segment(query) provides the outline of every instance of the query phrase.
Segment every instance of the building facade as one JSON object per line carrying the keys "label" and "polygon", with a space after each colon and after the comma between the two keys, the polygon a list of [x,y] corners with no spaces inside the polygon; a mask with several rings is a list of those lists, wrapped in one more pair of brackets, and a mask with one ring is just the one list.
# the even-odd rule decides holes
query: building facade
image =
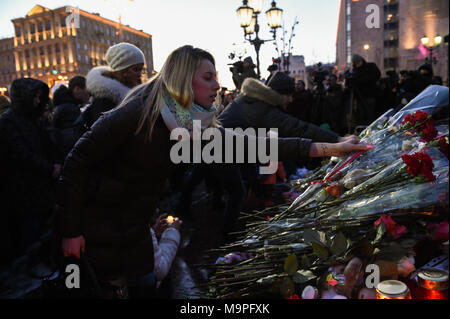
{"label": "building facade", "polygon": [[[295,81],[301,80],[305,81],[306,72],[306,68],[305,64],[304,57],[303,55],[294,55],[290,54],[289,57],[289,76],[290,76],[295,79]],[[287,71],[287,69],[284,63],[284,59],[282,59],[281,64],[284,69],[283,71]]]}
{"label": "building facade", "polygon": [[10,83],[16,78],[14,54],[13,52],[14,46],[14,38],[5,38],[0,40],[0,94],[4,94],[6,91]]}
{"label": "building facade", "polygon": [[45,82],[51,87],[60,81],[66,81],[76,75],[86,75],[92,67],[106,64],[105,58],[106,52],[110,46],[120,42],[127,42],[135,45],[142,50],[146,58],[146,65],[144,77],[154,72],[153,63],[153,57],[152,36],[144,32],[102,17],[96,13],[91,13],[66,6],[51,10],[37,4],[26,16],[11,20],[14,25],[15,35],[13,39],[13,49],[15,78],[26,77],[31,77],[39,79]]}
{"label": "building facade", "polygon": [[[424,35],[430,38],[430,44],[434,45],[433,40],[435,36],[439,35],[448,39],[449,27],[449,4],[447,0],[341,0],[336,45],[336,66],[339,72],[351,67],[351,56],[356,53],[364,57],[366,61],[376,63],[384,77],[387,71],[416,70],[421,65],[425,63],[429,55],[430,50],[421,43],[421,39]],[[433,50],[433,68],[435,75],[441,76],[444,80],[448,80],[448,40],[443,42]]]}

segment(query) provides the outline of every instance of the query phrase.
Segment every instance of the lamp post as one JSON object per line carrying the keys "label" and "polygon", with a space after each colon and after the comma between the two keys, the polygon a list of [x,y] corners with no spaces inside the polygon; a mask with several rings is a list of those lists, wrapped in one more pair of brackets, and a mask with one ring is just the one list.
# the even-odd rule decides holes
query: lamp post
{"label": "lamp post", "polygon": [[[258,16],[261,12],[262,8],[262,0],[243,0],[243,5],[236,10],[241,26],[244,30],[244,39],[255,47],[257,62],[257,74],[260,79],[260,68],[259,53],[261,45],[267,42],[276,40],[276,29],[280,27],[281,25],[282,14],[283,10],[276,7],[276,2],[272,0],[271,8],[265,12],[268,20],[268,24],[270,27],[273,34],[273,39],[267,40],[263,40],[259,38],[259,33],[260,27],[258,21]],[[255,36],[252,38],[253,33]]]}
{"label": "lamp post", "polygon": [[426,58],[426,60],[431,66],[434,64],[436,64],[436,60],[433,56],[433,51],[441,44],[442,40],[442,36],[438,35],[437,34],[434,38],[434,42],[431,46],[430,42],[429,44],[430,40],[427,36],[424,36],[420,39],[423,46],[427,48],[429,52],[429,57]]}

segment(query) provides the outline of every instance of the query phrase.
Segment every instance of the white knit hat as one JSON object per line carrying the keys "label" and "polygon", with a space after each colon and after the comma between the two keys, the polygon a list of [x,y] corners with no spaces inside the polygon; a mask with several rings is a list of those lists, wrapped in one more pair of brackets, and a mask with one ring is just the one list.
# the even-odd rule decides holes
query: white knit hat
{"label": "white knit hat", "polygon": [[114,71],[118,71],[123,70],[130,66],[137,64],[144,63],[145,65],[145,57],[142,51],[137,47],[129,43],[122,42],[112,46],[107,50],[106,57],[106,61],[111,69]]}

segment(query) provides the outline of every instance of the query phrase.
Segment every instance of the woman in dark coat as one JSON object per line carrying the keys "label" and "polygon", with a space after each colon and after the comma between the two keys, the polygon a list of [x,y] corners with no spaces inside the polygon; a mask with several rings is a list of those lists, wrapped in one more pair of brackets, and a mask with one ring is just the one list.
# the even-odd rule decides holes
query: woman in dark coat
{"label": "woman in dark coat", "polygon": [[141,50],[132,44],[122,42],[110,47],[105,56],[108,66],[99,66],[94,68],[87,73],[86,85],[89,92],[93,98],[92,104],[85,110],[86,124],[88,128],[100,117],[101,113],[111,110],[119,104],[130,90],[132,88],[142,83],[141,78],[145,62],[145,57]]}
{"label": "woman in dark coat", "polygon": [[49,219],[55,202],[54,183],[59,173],[61,165],[56,163],[54,147],[46,131],[40,126],[39,119],[45,112],[49,102],[49,87],[42,81],[30,78],[22,78],[14,81],[11,86],[11,107],[0,116],[0,199],[3,217],[7,217],[8,221],[3,224],[8,226],[13,246],[8,248],[12,249],[16,257],[24,253],[26,248],[37,241],[41,233],[43,224]]}
{"label": "woman in dark coat", "polygon": [[[166,180],[173,173],[175,165],[172,159],[171,149],[175,142],[171,138],[174,129],[181,128],[191,131],[194,119],[201,119],[202,128],[216,126],[213,103],[220,87],[217,81],[214,58],[206,51],[185,45],[171,53],[159,73],[148,82],[133,89],[120,106],[102,116],[78,142],[67,157],[61,176],[57,211],[64,255],[80,258],[80,250],[86,254],[101,281],[112,283],[119,281],[130,286],[151,274],[154,267],[153,248],[149,225]],[[297,139],[279,139],[280,157],[322,156],[323,149],[309,140]],[[327,144],[329,154],[347,154],[366,147],[349,143]]]}

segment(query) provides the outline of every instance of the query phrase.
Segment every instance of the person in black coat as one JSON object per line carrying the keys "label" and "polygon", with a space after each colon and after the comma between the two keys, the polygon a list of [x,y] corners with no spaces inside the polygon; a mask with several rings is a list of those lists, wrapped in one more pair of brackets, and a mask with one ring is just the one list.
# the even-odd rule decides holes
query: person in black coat
{"label": "person in black coat", "polygon": [[53,96],[53,103],[55,107],[53,118],[53,125],[55,128],[62,129],[67,128],[72,126],[74,122],[79,116],[81,112],[80,108],[89,100],[89,94],[86,85],[86,78],[82,76],[74,76],[69,82],[69,88],[63,85],[56,90]]}
{"label": "person in black coat", "polygon": [[69,82],[69,87],[62,85],[56,90],[53,96],[53,103],[55,107],[53,114],[52,125],[56,144],[61,154],[62,158],[65,158],[67,154],[79,138],[81,133],[81,128],[77,128],[77,124],[75,123],[79,118],[81,114],[80,108],[89,100],[89,94],[86,87],[86,79],[82,76],[74,76]]}
{"label": "person in black coat", "polygon": [[352,57],[353,68],[351,72],[346,72],[346,86],[353,91],[353,97],[351,115],[350,123],[351,123],[350,131],[352,132],[358,126],[366,126],[372,123],[376,118],[376,108],[377,82],[381,76],[381,72],[375,63],[369,63],[363,58],[355,53]]}
{"label": "person in black coat", "polygon": [[311,122],[312,113],[313,109],[313,95],[310,90],[306,89],[305,81],[301,80],[297,80],[295,87],[295,90],[293,94],[293,101],[287,106],[286,111],[288,114],[300,120],[307,122]]}
{"label": "person in black coat", "polygon": [[11,237],[13,257],[17,257],[23,254],[28,247],[39,239],[45,222],[49,220],[55,202],[54,183],[62,166],[57,163],[53,157],[55,153],[49,136],[39,122],[40,117],[44,114],[49,103],[49,87],[41,81],[30,78],[22,78],[14,81],[11,86],[11,106],[0,118],[0,175],[1,183],[0,202],[2,206],[2,217],[6,218]]}

